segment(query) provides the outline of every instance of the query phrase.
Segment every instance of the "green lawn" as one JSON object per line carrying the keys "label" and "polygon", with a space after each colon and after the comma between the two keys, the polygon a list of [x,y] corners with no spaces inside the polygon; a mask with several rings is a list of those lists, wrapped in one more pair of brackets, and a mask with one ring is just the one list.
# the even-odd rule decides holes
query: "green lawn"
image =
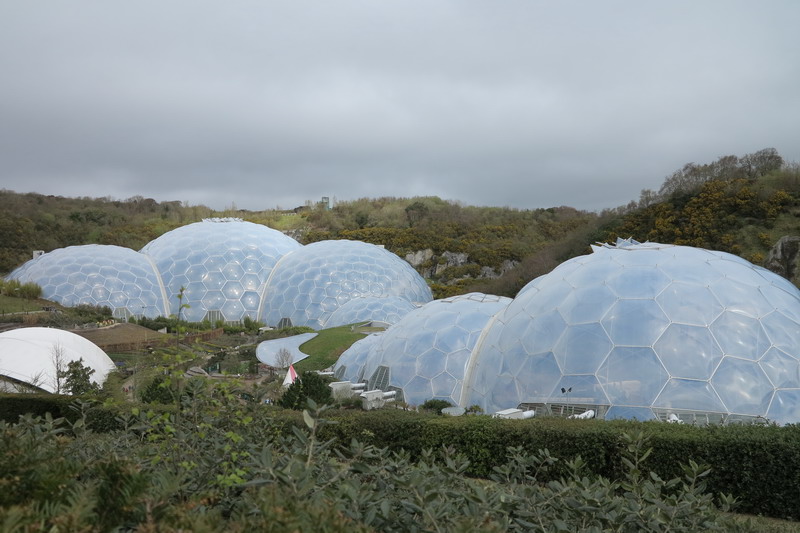
{"label": "green lawn", "polygon": [[0,321],[2,321],[2,315],[8,313],[17,313],[29,311],[41,311],[43,305],[53,305],[52,303],[41,300],[29,300],[22,298],[11,297],[3,295],[0,295]]}
{"label": "green lawn", "polygon": [[319,331],[317,336],[300,346],[300,350],[310,356],[294,365],[298,372],[310,370],[322,370],[334,365],[339,356],[356,341],[367,335],[354,330],[348,325]]}

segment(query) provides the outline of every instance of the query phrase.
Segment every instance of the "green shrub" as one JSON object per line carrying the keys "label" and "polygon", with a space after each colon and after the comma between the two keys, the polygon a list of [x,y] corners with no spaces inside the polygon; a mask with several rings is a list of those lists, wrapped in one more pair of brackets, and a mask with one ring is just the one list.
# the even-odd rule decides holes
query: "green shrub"
{"label": "green shrub", "polygon": [[281,397],[278,403],[281,407],[289,409],[300,409],[305,408],[308,398],[320,405],[332,404],[332,395],[330,387],[328,385],[329,382],[316,372],[306,371],[301,374],[295,382],[290,385]]}
{"label": "green shrub", "polygon": [[[611,480],[587,473],[588,461],[575,458],[564,462],[543,449],[532,454],[521,448],[511,448],[500,457],[489,481],[466,478],[469,459],[452,448],[425,449],[414,457],[351,440],[345,445],[335,446],[321,434],[348,421],[335,413],[341,423],[330,425],[310,403],[297,427],[299,413],[255,409],[256,405],[237,402],[227,384],[208,385],[207,393],[193,395],[181,414],[133,411],[124,419],[124,429],[105,434],[75,433],[75,437],[65,437],[66,421],[25,416],[17,425],[0,422],[0,488],[13,490],[0,490],[0,520],[6,529],[24,531],[44,530],[95,531],[129,530],[152,531],[491,531],[734,531],[731,520],[717,511],[704,483],[705,469],[689,462],[679,477],[665,481],[648,473],[649,446],[643,433],[620,435],[621,479]],[[443,421],[440,417],[414,415],[417,421]],[[547,482],[553,469],[567,473],[560,478]],[[738,531],[758,531],[741,523]],[[398,419],[412,421],[407,412]]]}
{"label": "green shrub", "polygon": [[427,411],[431,411],[437,414],[442,414],[442,409],[452,407],[452,403],[445,400],[437,399],[429,399],[419,406],[420,409]]}
{"label": "green shrub", "polygon": [[139,397],[143,403],[152,404],[161,404],[165,405],[175,403],[178,396],[178,390],[176,385],[171,376],[161,374],[157,374],[147,384],[140,388]]}

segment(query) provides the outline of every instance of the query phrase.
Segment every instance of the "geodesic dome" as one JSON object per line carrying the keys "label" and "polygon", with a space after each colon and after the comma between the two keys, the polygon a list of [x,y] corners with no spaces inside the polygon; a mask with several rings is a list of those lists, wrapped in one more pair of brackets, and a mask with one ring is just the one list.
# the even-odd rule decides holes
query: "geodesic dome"
{"label": "geodesic dome", "polygon": [[328,318],[325,324],[326,328],[335,327],[369,321],[374,322],[380,322],[387,325],[395,324],[405,315],[416,308],[414,304],[402,298],[394,297],[378,298],[366,297],[352,299],[336,309]]}
{"label": "geodesic dome", "polygon": [[83,359],[83,364],[95,371],[90,378],[92,382],[102,386],[108,375],[115,367],[115,363],[97,345],[78,335],[58,329],[34,327],[16,329],[0,333],[0,375],[33,385],[49,392],[56,392],[56,362],[60,359],[62,370],[66,370],[70,362]]}
{"label": "geodesic dome", "polygon": [[118,318],[137,316],[153,317],[166,315],[165,295],[158,275],[148,258],[128,248],[109,245],[83,245],[57,249],[29,261],[9,274],[9,279],[34,283],[42,287],[42,297],[66,306],[74,306],[82,304],[110,307]]}
{"label": "geodesic dome", "polygon": [[141,251],[154,261],[164,283],[171,313],[178,315],[180,288],[185,287],[183,303],[190,306],[181,310],[181,318],[188,321],[240,321],[246,316],[257,320],[265,284],[274,266],[282,256],[301,247],[299,243],[280,232],[264,226],[236,219],[209,219],[172,230],[147,244]]}
{"label": "geodesic dome", "polygon": [[[101,245],[77,246],[56,250],[29,261],[14,271],[9,278],[39,284],[43,289],[43,296],[67,306],[85,304],[111,307],[115,317],[178,315],[185,321],[238,322],[244,319],[267,320],[275,326],[285,317],[297,325],[308,325],[318,328],[369,320],[392,323],[415,306],[431,300],[431,292],[424,280],[408,263],[380,247],[356,241],[326,241],[305,247],[278,231],[238,219],[209,219],[175,229],[150,242],[139,252],[117,246]],[[274,268],[285,255],[290,255],[277,273],[273,275]]]}
{"label": "geodesic dome", "polygon": [[800,291],[783,278],[731,254],[681,246],[623,241],[616,246],[594,246],[592,254],[567,261],[548,274],[533,280],[493,322],[473,357],[465,378],[465,405],[478,404],[489,412],[524,404],[564,404],[598,408],[608,418],[664,418],[670,414],[687,417],[699,414],[719,420],[762,417],[781,423],[800,421]]}
{"label": "geodesic dome", "polygon": [[338,359],[334,367],[334,375],[337,380],[342,381],[350,381],[356,383],[360,383],[364,381],[363,376],[364,365],[372,347],[381,340],[381,334],[371,334],[357,341],[348,348]]}
{"label": "geodesic dome", "polygon": [[381,247],[359,241],[341,240],[313,242],[286,255],[276,265],[268,282],[260,316],[267,324],[276,325],[284,318],[291,319],[294,326],[309,326],[316,329],[324,327],[330,316],[339,308],[352,299],[366,297],[377,298],[396,297],[418,305],[432,300],[431,292],[425,281],[407,262]]}
{"label": "geodesic dome", "polygon": [[402,392],[403,401],[413,405],[419,405],[430,399],[442,399],[458,405],[466,366],[472,352],[484,328],[493,316],[509,305],[512,299],[479,293],[471,293],[431,302],[409,313],[397,323],[386,330],[372,346],[363,363],[362,378],[368,381],[367,389],[397,390]]}

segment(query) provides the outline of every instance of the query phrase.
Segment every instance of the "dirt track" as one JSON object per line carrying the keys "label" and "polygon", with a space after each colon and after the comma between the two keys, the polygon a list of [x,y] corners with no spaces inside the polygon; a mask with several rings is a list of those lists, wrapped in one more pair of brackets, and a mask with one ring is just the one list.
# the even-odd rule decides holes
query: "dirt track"
{"label": "dirt track", "polygon": [[150,341],[159,340],[170,337],[169,335],[160,333],[138,325],[125,323],[121,323],[110,326],[90,329],[82,329],[72,330],[72,332],[86,338],[99,346],[129,343],[144,343]]}

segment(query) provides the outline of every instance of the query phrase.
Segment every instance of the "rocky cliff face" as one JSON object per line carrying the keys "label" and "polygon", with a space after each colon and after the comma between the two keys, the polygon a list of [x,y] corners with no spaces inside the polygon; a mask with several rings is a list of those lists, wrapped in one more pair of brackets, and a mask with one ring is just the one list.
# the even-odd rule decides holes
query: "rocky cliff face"
{"label": "rocky cliff face", "polygon": [[797,284],[800,264],[800,237],[794,236],[783,236],[776,244],[770,252],[765,263],[766,268],[784,277]]}
{"label": "rocky cliff face", "polygon": [[[488,266],[479,265],[470,261],[468,254],[445,251],[438,256],[430,249],[425,249],[406,254],[405,258],[424,278],[433,279],[445,276],[451,281],[464,277],[485,278],[496,278],[514,267],[517,262],[505,261],[498,270]],[[456,273],[463,271],[460,275],[448,276],[449,273]]]}

